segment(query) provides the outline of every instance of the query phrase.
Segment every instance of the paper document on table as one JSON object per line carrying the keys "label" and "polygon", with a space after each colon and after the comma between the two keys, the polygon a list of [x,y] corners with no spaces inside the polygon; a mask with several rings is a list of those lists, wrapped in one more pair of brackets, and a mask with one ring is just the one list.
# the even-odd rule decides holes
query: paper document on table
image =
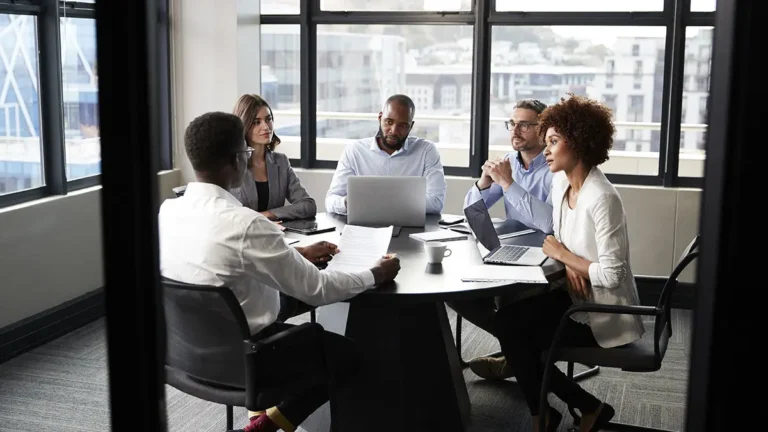
{"label": "paper document on table", "polygon": [[547,281],[542,268],[539,266],[512,266],[490,265],[472,265],[462,270],[461,276],[462,282],[494,282],[498,281],[503,282],[540,283],[546,283]]}
{"label": "paper document on table", "polygon": [[393,227],[374,228],[350,225],[346,225],[342,231],[338,247],[340,253],[336,254],[327,266],[328,270],[351,272],[366,270],[374,267],[377,261],[387,254],[392,234]]}

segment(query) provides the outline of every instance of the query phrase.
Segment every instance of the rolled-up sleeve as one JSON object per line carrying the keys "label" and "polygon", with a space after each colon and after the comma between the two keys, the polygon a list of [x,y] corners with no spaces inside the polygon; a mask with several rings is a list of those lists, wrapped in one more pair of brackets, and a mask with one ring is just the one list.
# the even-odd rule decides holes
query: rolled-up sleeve
{"label": "rolled-up sleeve", "polygon": [[603,194],[595,203],[590,213],[595,226],[595,233],[598,256],[598,261],[590,264],[589,269],[590,280],[593,287],[612,289],[617,288],[627,276],[628,272],[629,246],[623,206],[619,196],[615,194]]}
{"label": "rolled-up sleeve", "polygon": [[253,221],[245,232],[241,242],[242,265],[246,273],[272,288],[313,306],[318,306],[345,300],[373,287],[375,283],[373,274],[371,270],[347,273],[343,272],[320,270],[306,259],[294,248],[287,246],[283,238],[283,233],[271,222],[264,218],[260,218]]}

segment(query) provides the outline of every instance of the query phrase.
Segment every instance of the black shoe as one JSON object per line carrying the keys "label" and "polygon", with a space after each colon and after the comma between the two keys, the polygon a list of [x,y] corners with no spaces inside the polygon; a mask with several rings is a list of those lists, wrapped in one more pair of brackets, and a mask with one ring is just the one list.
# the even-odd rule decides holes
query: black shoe
{"label": "black shoe", "polygon": [[556,432],[562,420],[562,414],[558,411],[554,409],[550,408],[549,413],[549,423],[547,427],[547,432]]}
{"label": "black shoe", "polygon": [[615,410],[611,405],[607,403],[603,403],[599,414],[590,432],[596,432],[601,430],[606,427],[615,415]]}

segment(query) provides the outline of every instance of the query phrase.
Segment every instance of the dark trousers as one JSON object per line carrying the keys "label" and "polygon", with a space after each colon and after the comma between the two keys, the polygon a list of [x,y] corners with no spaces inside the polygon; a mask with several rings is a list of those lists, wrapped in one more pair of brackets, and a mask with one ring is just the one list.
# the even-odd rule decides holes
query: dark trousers
{"label": "dark trousers", "polygon": [[298,300],[281,292],[280,295],[280,310],[278,314],[277,321],[284,322],[291,318],[311,311],[316,308]]}
{"label": "dark trousers", "polygon": [[[543,295],[528,298],[519,302],[506,305],[499,310],[496,316],[497,336],[506,359],[515,371],[515,375],[532,415],[538,415],[541,385],[544,371],[544,363],[542,355],[550,346],[563,315],[572,304],[570,297],[564,290],[557,289]],[[557,368],[553,368],[549,389],[559,398],[582,413],[591,413],[598,409],[601,402],[583,389],[574,381]],[[563,336],[565,343],[570,346],[598,346],[589,326],[570,320]]]}
{"label": "dark trousers", "polygon": [[[323,333],[324,339],[325,360],[326,364],[324,377],[320,377],[316,380],[308,379],[308,381],[319,383],[308,388],[302,393],[287,397],[276,407],[279,411],[294,427],[299,425],[311,414],[330,399],[328,394],[336,394],[338,390],[344,387],[357,372],[359,368],[360,357],[355,344],[352,340],[337,334],[326,331]],[[254,336],[255,339],[265,338],[293,327],[295,325],[276,322]],[[287,377],[297,371],[285,371]]]}

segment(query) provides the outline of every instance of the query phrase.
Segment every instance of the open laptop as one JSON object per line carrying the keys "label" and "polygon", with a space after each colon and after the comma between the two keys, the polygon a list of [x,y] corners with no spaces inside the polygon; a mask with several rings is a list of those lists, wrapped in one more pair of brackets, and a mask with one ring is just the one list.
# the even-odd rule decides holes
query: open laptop
{"label": "open laptop", "polygon": [[353,225],[379,227],[385,226],[406,227],[423,227],[426,223],[426,178],[411,176],[350,176],[347,180],[347,223]]}
{"label": "open laptop", "polygon": [[515,265],[538,266],[544,263],[547,258],[541,247],[536,247],[512,245],[502,245],[484,201],[480,199],[463,210],[469,227],[478,242],[478,247],[483,257],[483,262],[487,264]]}

